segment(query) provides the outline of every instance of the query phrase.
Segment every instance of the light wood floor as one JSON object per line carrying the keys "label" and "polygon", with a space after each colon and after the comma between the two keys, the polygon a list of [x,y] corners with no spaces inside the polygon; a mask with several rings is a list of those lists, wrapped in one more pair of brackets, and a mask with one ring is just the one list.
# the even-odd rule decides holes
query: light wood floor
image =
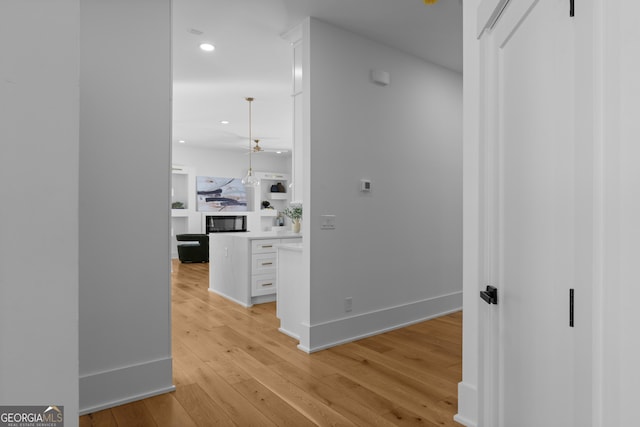
{"label": "light wood floor", "polygon": [[457,410],[457,384],[461,379],[461,312],[439,318],[309,355],[296,349],[296,341],[278,332],[278,320],[275,316],[275,303],[262,304],[246,309],[208,292],[208,264],[174,264],[173,285],[173,351],[175,392],[158,396],[80,417],[80,427],[97,426],[265,426],[398,426],[413,425],[436,426],[460,426],[451,419]]}

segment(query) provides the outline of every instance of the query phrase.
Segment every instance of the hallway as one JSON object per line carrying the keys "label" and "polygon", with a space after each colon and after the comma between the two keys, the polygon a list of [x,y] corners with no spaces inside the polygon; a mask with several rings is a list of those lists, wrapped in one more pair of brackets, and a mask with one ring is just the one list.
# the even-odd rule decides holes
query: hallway
{"label": "hallway", "polygon": [[461,332],[462,316],[460,312],[309,355],[297,350],[295,340],[277,331],[278,320],[275,316],[275,303],[262,304],[246,309],[207,291],[209,264],[181,264],[174,261],[172,278],[174,383],[177,391],[80,417],[80,426],[284,426],[343,425],[372,426],[420,425],[429,426],[459,426],[452,419],[457,410],[457,384],[461,378]]}

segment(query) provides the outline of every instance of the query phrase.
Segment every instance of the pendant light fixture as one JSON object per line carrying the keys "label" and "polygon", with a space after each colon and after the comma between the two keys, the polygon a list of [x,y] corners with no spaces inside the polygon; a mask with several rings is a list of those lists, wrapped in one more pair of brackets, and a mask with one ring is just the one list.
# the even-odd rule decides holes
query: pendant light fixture
{"label": "pendant light fixture", "polygon": [[252,103],[255,98],[247,97],[246,100],[249,104],[249,148],[249,166],[247,174],[242,180],[242,182],[245,186],[256,187],[260,184],[259,180],[253,175],[252,166],[252,118]]}

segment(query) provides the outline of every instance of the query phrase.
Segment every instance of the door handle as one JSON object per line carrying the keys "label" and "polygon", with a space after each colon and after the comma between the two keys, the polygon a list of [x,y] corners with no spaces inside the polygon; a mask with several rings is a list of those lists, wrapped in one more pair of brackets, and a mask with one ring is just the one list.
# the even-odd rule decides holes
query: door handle
{"label": "door handle", "polygon": [[498,292],[497,288],[493,286],[487,285],[485,291],[480,291],[480,296],[486,303],[491,304],[498,304]]}

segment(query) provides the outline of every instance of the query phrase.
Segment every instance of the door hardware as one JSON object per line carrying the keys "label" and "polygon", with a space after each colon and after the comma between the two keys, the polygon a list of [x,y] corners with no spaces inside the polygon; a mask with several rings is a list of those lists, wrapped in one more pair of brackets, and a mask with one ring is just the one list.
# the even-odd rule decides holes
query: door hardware
{"label": "door hardware", "polygon": [[569,325],[570,327],[574,327],[574,289],[569,289]]}
{"label": "door hardware", "polygon": [[480,296],[483,300],[489,304],[498,304],[498,293],[497,288],[493,286],[487,285],[485,291],[480,291]]}

